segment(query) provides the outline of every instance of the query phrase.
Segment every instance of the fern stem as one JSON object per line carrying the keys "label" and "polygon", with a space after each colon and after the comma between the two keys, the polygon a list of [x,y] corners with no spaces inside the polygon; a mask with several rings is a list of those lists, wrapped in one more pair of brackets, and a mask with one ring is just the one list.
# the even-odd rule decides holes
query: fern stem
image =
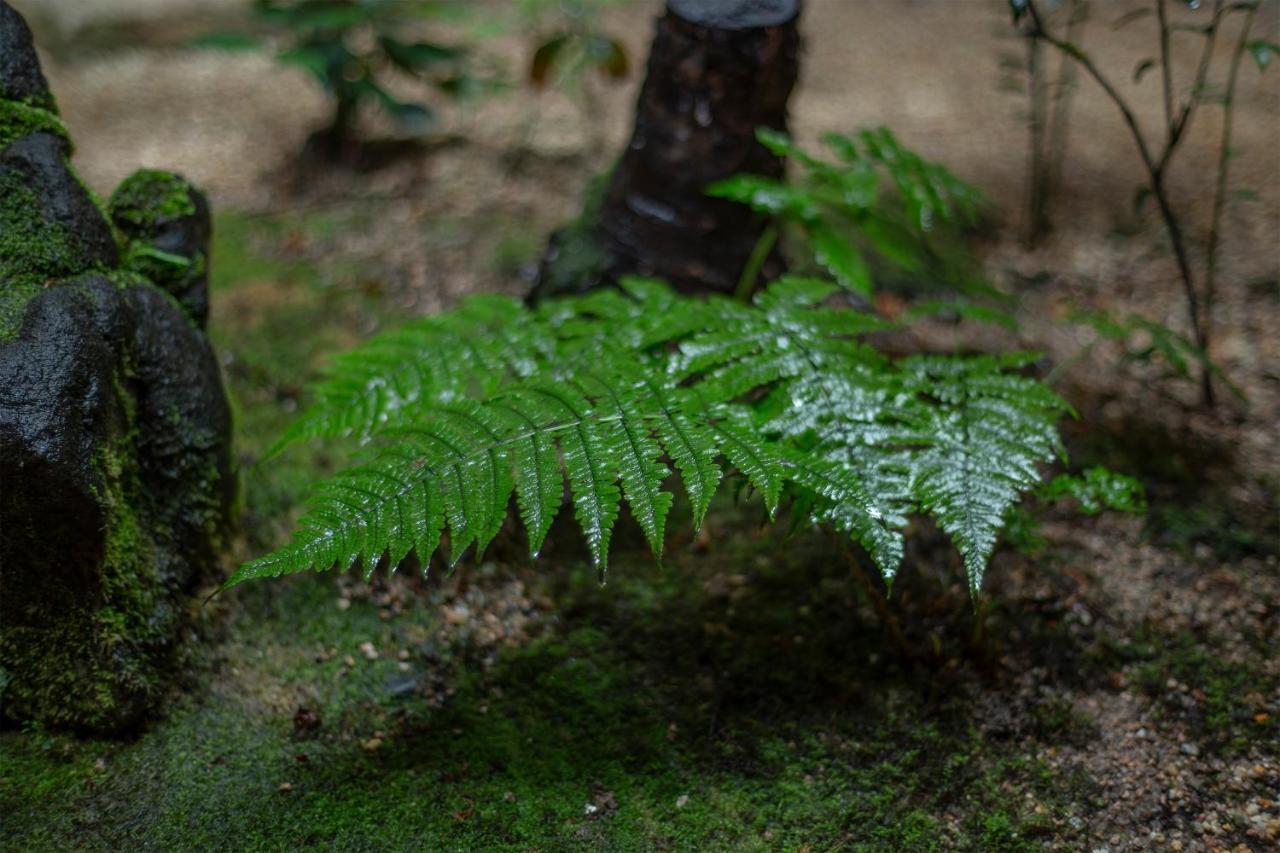
{"label": "fern stem", "polygon": [[750,255],[740,277],[735,290],[734,298],[742,302],[749,302],[755,290],[759,276],[765,262],[776,244],[779,237],[779,230],[776,224],[771,222],[762,233]]}
{"label": "fern stem", "polygon": [[1216,185],[1206,251],[1206,270],[1204,296],[1205,317],[1203,323],[1202,350],[1207,363],[1210,358],[1209,348],[1212,340],[1213,322],[1212,312],[1216,294],[1218,255],[1222,218],[1224,213],[1231,155],[1230,143],[1233,127],[1233,109],[1239,69],[1259,5],[1255,2],[1249,9],[1242,24],[1237,43],[1231,57],[1227,84],[1223,99],[1223,120],[1217,167]]}

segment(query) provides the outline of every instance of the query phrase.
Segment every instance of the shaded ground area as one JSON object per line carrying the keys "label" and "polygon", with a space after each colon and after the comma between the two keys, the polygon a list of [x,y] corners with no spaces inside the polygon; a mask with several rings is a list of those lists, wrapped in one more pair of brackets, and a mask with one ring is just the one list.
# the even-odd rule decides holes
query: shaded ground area
{"label": "shaded ground area", "polygon": [[[979,608],[971,608],[946,540],[920,529],[886,607],[851,555],[825,536],[766,528],[757,504],[720,503],[700,536],[672,539],[664,565],[654,566],[637,531],[620,527],[608,586],[599,587],[572,531],[558,528],[539,563],[530,566],[519,535],[504,535],[485,562],[451,574],[360,581],[317,575],[249,586],[194,608],[191,652],[167,713],[130,742],[87,741],[34,729],[0,733],[0,804],[6,849],[289,849],[293,848],[620,849],[1268,849],[1280,836],[1280,545],[1280,488],[1277,257],[1277,86],[1251,75],[1243,93],[1238,174],[1264,201],[1234,208],[1217,355],[1250,399],[1209,416],[1187,408],[1195,390],[1150,364],[1123,365],[1102,346],[1064,372],[1061,386],[1083,417],[1066,428],[1074,467],[1101,462],[1144,479],[1152,502],[1149,516],[1083,519],[1061,510],[997,555]],[[272,176],[324,110],[304,81],[256,59],[199,56],[172,46],[201,22],[178,5],[125,51],[101,49],[109,23],[79,22],[49,67],[87,176],[102,186],[138,165],[175,165],[212,188],[217,210],[212,330],[234,400],[244,487],[244,534],[229,564],[280,540],[304,485],[339,461],[333,447],[300,446],[258,468],[261,452],[306,401],[302,387],[328,356],[409,312],[436,311],[475,289],[518,292],[548,230],[573,212],[578,192],[601,162],[571,103],[551,94],[534,103],[547,111],[526,140],[528,98],[501,98],[448,117],[463,138],[369,175],[339,174],[288,196]],[[1059,229],[1045,249],[1028,254],[1012,238],[1023,157],[1018,98],[995,90],[1003,3],[890,3],[812,0],[807,27],[811,54],[794,115],[801,136],[881,122],[988,191],[1008,220],[982,249],[991,275],[1020,294],[1018,335],[935,322],[917,327],[911,346],[1037,346],[1064,364],[1090,339],[1058,322],[1076,307],[1101,307],[1181,322],[1170,264],[1152,222],[1131,214],[1132,154],[1106,104],[1082,92]],[[641,56],[650,8],[630,3],[610,19]],[[1139,35],[1090,28],[1121,77]],[[1184,161],[1184,179],[1211,156],[1217,121],[1206,112]],[[619,89],[605,103],[612,142],[621,140],[633,89]],[[153,139],[128,150],[114,139]]]}

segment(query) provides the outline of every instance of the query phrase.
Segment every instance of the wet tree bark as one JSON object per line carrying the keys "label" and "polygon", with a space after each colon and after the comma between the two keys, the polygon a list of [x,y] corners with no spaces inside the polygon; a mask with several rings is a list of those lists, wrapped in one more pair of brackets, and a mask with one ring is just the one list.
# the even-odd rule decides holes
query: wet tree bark
{"label": "wet tree bark", "polygon": [[[785,164],[756,141],[756,127],[787,128],[787,102],[797,78],[800,37],[796,26],[802,0],[668,0],[666,12],[659,20],[637,106],[633,136],[606,184],[585,206],[582,220],[552,236],[533,294],[534,298],[585,290],[633,273],[665,279],[682,291],[732,293],[767,223],[745,206],[705,195],[708,184],[743,172],[780,177]],[[765,262],[761,275],[772,278],[782,271],[782,258],[775,248]]]}

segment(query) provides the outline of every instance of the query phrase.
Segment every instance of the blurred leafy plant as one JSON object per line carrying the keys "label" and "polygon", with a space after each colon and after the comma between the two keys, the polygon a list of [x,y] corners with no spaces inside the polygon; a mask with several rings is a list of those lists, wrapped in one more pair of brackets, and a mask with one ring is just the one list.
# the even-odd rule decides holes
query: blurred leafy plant
{"label": "blurred leafy plant", "polygon": [[[1062,454],[1056,423],[1070,408],[1045,385],[1022,372],[1034,355],[884,357],[860,338],[887,325],[875,316],[826,304],[838,286],[815,279],[786,277],[760,292],[750,305],[719,297],[706,301],[680,296],[658,281],[626,280],[621,287],[529,306],[498,296],[473,297],[455,310],[376,337],[339,360],[315,390],[317,403],[284,435],[278,447],[308,437],[345,437],[366,444],[361,462],[318,484],[291,542],[243,567],[227,582],[360,563],[367,575],[383,562],[394,569],[413,550],[425,568],[446,531],[450,560],[456,563],[471,547],[481,553],[504,525],[512,495],[536,557],[568,491],[592,558],[603,573],[623,498],[655,553],[660,555],[673,496],[662,484],[678,471],[698,528],[721,481],[732,471],[761,496],[771,518],[788,498],[795,520],[841,531],[863,546],[888,580],[902,560],[908,514],[930,513],[959,547],[971,592],[976,592],[1009,510],[1040,483],[1039,465]],[[1093,505],[1128,493],[1094,480],[1057,488]]]}
{"label": "blurred leafy plant", "polygon": [[1077,511],[1093,517],[1107,510],[1143,514],[1147,509],[1145,489],[1137,479],[1113,472],[1104,467],[1094,466],[1077,474],[1062,473],[1040,484],[1030,495],[1030,500],[1013,505],[1005,514],[1002,538],[1015,549],[1025,554],[1036,554],[1048,543],[1040,533],[1041,510],[1048,505],[1061,503],[1069,498]]}
{"label": "blurred leafy plant", "polygon": [[941,167],[902,145],[887,127],[861,130],[853,137],[831,132],[822,138],[835,160],[820,159],[808,153],[783,133],[765,128],[757,130],[757,138],[763,146],[800,168],[788,181],[750,174],[737,175],[709,186],[709,194],[748,205],[772,219],[740,277],[737,296],[747,300],[754,289],[762,266],[785,231],[794,231],[813,260],[844,288],[866,297],[873,296],[872,254],[901,271],[945,284],[963,293],[986,288],[973,271],[972,259],[957,237],[960,226],[976,224],[983,201],[982,194]]}
{"label": "blurred leafy plant", "polygon": [[[630,61],[624,45],[601,27],[600,13],[606,5],[616,4],[616,0],[524,0],[522,6],[526,16],[537,22],[541,31],[528,70],[528,78],[531,84],[539,88],[551,85],[563,88],[580,86],[585,76],[593,72],[606,79],[617,80],[626,79],[630,70]],[[549,8],[558,12],[555,22],[548,28],[544,22]]]}
{"label": "blurred leafy plant", "polygon": [[1144,489],[1139,481],[1129,476],[1118,474],[1100,466],[1094,466],[1079,474],[1059,474],[1039,488],[1036,495],[1038,499],[1047,502],[1054,502],[1071,497],[1081,511],[1089,515],[1096,515],[1106,510],[1114,510],[1137,513],[1145,511],[1146,503]]}
{"label": "blurred leafy plant", "polygon": [[255,19],[274,35],[268,41],[246,33],[213,33],[196,40],[200,46],[225,49],[271,49],[280,63],[300,67],[310,74],[334,100],[334,111],[328,126],[317,134],[325,153],[341,155],[355,140],[355,123],[362,104],[374,104],[410,133],[421,134],[433,127],[434,112],[426,103],[398,98],[388,89],[386,80],[397,72],[428,83],[441,92],[454,97],[472,94],[484,88],[484,83],[468,74],[465,48],[433,41],[403,41],[399,34],[416,22],[457,13],[454,0],[254,0],[252,8]]}
{"label": "blurred leafy plant", "polygon": [[[1108,340],[1121,344],[1124,361],[1148,363],[1160,358],[1178,378],[1191,379],[1197,369],[1207,370],[1239,400],[1246,400],[1243,391],[1230,380],[1220,366],[1213,362],[1199,346],[1185,335],[1164,325],[1134,313],[1120,318],[1100,311],[1077,312],[1070,318],[1071,322],[1091,328],[1099,336],[1082,349],[1072,361],[1082,358],[1102,341]],[[1065,362],[1056,369],[1060,373],[1070,362]]]}
{"label": "blurred leafy plant", "polygon": [[[1219,248],[1228,189],[1234,102],[1242,59],[1246,53],[1252,55],[1260,70],[1264,70],[1277,52],[1277,44],[1250,39],[1260,0],[1213,0],[1204,23],[1188,24],[1171,20],[1166,0],[1124,14],[1113,24],[1117,29],[1147,18],[1155,18],[1159,56],[1138,60],[1132,76],[1137,84],[1149,70],[1160,70],[1163,108],[1163,133],[1153,139],[1144,132],[1132,106],[1079,43],[1051,32],[1047,19],[1036,0],[1009,0],[1014,23],[1031,42],[1048,44],[1079,65],[1117,107],[1137,147],[1147,178],[1135,199],[1135,206],[1154,198],[1175,257],[1183,289],[1194,348],[1204,354],[1199,371],[1202,403],[1210,407],[1215,401],[1211,349]],[[1199,107],[1207,103],[1219,103],[1224,111],[1217,163],[1212,214],[1206,240],[1203,286],[1198,285],[1184,234],[1182,213],[1175,208],[1166,184],[1169,168]],[[1180,102],[1173,78],[1170,43],[1177,34],[1197,35],[1202,41],[1200,58],[1190,88]],[[1237,12],[1243,15],[1235,45],[1231,51],[1225,84],[1221,88],[1210,85],[1209,78],[1218,37],[1227,18]],[[1203,11],[1201,0],[1176,0],[1176,4],[1192,11]]]}
{"label": "blurred leafy plant", "polygon": [[[618,5],[619,0],[521,0],[519,7],[520,16],[533,36],[534,47],[527,70],[527,80],[536,90],[555,88],[567,94],[577,106],[591,138],[590,145],[593,154],[598,154],[606,148],[600,101],[593,87],[592,78],[615,83],[627,79],[631,70],[631,61],[624,44],[604,28],[601,15],[608,6]],[[525,136],[530,139],[535,129],[539,112],[534,112]]]}

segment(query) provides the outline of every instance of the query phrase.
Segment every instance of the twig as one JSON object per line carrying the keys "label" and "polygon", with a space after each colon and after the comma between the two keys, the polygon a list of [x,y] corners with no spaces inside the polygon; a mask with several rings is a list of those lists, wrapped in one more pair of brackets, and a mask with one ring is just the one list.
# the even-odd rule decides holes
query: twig
{"label": "twig", "polygon": [[1158,165],[1162,175],[1165,171],[1179,143],[1185,134],[1205,87],[1218,32],[1223,15],[1229,10],[1225,5],[1223,0],[1216,0],[1210,23],[1201,32],[1205,38],[1191,90],[1178,115],[1171,125],[1165,150]]}
{"label": "twig", "polygon": [[1040,40],[1030,36],[1027,40],[1027,65],[1030,106],[1030,149],[1028,186],[1026,204],[1026,228],[1024,240],[1028,248],[1034,248],[1046,227],[1045,209],[1047,192],[1045,160],[1046,154],[1044,142],[1046,118],[1043,75],[1040,59]]}
{"label": "twig", "polygon": [[1231,155],[1230,142],[1233,125],[1233,105],[1239,70],[1259,3],[1254,3],[1247,11],[1231,60],[1223,102],[1223,121],[1214,198],[1206,252],[1205,300],[1206,310],[1203,333],[1203,346],[1206,358],[1212,337],[1212,309],[1216,287],[1217,257],[1228,182]]}
{"label": "twig", "polygon": [[1172,68],[1170,58],[1170,32],[1167,19],[1165,0],[1154,0],[1158,22],[1160,46],[1163,96],[1166,130],[1167,148],[1172,148],[1174,135]]}
{"label": "twig", "polygon": [[[1071,104],[1076,85],[1076,65],[1068,56],[1061,56],[1054,98],[1054,109],[1050,122],[1050,136],[1048,144],[1048,170],[1046,195],[1055,194],[1061,185],[1066,148],[1068,124]],[[1079,44],[1082,30],[1088,16],[1088,7],[1085,0],[1070,0],[1067,28],[1067,41]]]}

